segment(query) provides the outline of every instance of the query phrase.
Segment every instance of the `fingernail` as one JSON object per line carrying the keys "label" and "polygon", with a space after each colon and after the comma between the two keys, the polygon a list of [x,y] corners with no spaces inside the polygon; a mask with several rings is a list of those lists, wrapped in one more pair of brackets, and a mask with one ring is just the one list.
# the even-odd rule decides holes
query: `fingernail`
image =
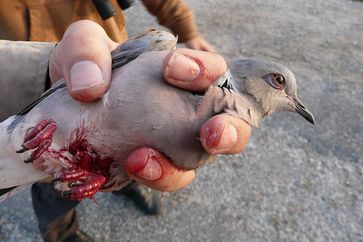
{"label": "fingernail", "polygon": [[165,69],[165,76],[174,80],[179,81],[184,81],[188,82],[192,81],[199,75],[200,71],[200,67],[194,60],[176,52],[174,52],[172,56],[171,56],[167,65]]}
{"label": "fingernail", "polygon": [[221,123],[217,123],[213,125],[215,127],[212,127],[208,128],[207,133],[207,137],[205,141],[205,146],[216,151],[220,151],[225,150],[232,147],[232,146],[236,144],[238,138],[237,131],[233,125],[229,124]]}
{"label": "fingernail", "polygon": [[161,166],[157,160],[153,159],[153,157],[149,158],[145,166],[141,171],[134,173],[134,177],[135,176],[147,181],[154,181],[159,180],[162,174],[162,170]]}
{"label": "fingernail", "polygon": [[155,181],[161,178],[162,174],[162,168],[160,164],[157,159],[158,155],[150,149],[144,149],[139,152],[130,155],[126,162],[125,168],[130,176],[133,176],[148,181]]}
{"label": "fingernail", "polygon": [[90,61],[80,61],[72,65],[70,72],[71,91],[78,91],[101,85],[103,85],[105,82],[103,78],[102,72],[99,66],[96,64]]}

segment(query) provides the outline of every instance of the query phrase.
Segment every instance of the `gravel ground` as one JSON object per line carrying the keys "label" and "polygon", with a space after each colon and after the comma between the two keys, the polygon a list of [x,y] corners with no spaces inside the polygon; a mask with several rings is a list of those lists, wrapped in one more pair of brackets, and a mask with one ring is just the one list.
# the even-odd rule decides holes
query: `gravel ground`
{"label": "gravel ground", "polygon": [[[99,206],[91,201],[84,201],[78,210],[81,220],[81,228],[99,241],[363,241],[363,55],[363,3],[344,0],[293,0],[257,1],[238,0],[222,1],[210,0],[206,1],[186,0],[195,13],[200,31],[227,59],[257,56],[280,62],[292,69],[298,79],[300,97],[315,115],[317,124],[315,128],[294,114],[279,114],[265,121],[260,129],[256,129],[246,151],[241,155],[220,157],[217,162],[199,170],[197,178],[190,187],[178,192],[162,194],[164,209],[160,217],[146,216],[135,209],[129,200],[109,194],[97,194]],[[0,208],[0,241],[41,241],[32,209],[29,189],[3,203]],[[148,28],[158,27],[152,17],[145,16],[145,10],[138,2],[133,8],[127,11],[130,34],[141,33]]]}

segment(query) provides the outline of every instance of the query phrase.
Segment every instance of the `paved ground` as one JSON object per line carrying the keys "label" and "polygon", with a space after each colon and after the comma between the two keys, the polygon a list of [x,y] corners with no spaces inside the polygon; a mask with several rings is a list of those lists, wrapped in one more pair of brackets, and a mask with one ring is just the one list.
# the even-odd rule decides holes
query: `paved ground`
{"label": "paved ground", "polygon": [[[314,128],[294,114],[282,114],[265,121],[260,129],[254,131],[249,147],[242,155],[222,157],[216,163],[200,170],[194,183],[183,191],[163,195],[164,213],[158,217],[148,217],[135,210],[131,202],[109,194],[97,195],[100,206],[86,200],[79,208],[82,228],[99,241],[363,241],[363,17],[363,3],[344,0],[294,0],[256,1],[238,0],[222,1],[210,0],[206,1],[188,0],[189,5],[194,9],[201,33],[227,58],[239,58],[245,56],[257,56],[281,62],[294,71],[298,79],[300,97],[315,115],[317,124]],[[0,205],[0,241],[40,241],[28,190]],[[146,17],[142,7],[139,3],[127,12],[131,33],[140,33],[148,28],[157,26],[151,17]]]}

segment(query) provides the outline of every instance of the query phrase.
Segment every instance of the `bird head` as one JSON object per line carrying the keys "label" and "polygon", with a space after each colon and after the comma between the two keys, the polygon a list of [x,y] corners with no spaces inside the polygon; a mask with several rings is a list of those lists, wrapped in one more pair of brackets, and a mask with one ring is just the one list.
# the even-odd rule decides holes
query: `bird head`
{"label": "bird head", "polygon": [[267,116],[277,111],[284,111],[295,112],[299,114],[312,124],[315,122],[313,115],[297,97],[297,86],[295,77],[291,71],[284,66],[277,63],[259,59],[248,59],[244,60],[239,60],[232,62],[230,66],[235,82],[235,88],[242,93],[247,93],[256,99],[262,110],[262,115]]}

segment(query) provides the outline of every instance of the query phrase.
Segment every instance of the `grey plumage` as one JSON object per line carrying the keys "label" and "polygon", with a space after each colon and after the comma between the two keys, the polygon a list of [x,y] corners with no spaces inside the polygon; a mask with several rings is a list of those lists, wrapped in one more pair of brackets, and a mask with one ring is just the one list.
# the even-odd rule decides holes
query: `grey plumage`
{"label": "grey plumage", "polygon": [[[282,65],[263,60],[251,59],[232,61],[229,66],[233,75],[233,81],[228,74],[222,77],[202,95],[188,92],[169,85],[162,78],[162,56],[166,55],[161,50],[174,48],[176,41],[171,34],[159,31],[155,31],[121,45],[113,54],[114,68],[110,89],[99,101],[92,103],[82,103],[74,100],[68,94],[63,81],[58,82],[43,100],[31,108],[28,113],[11,117],[0,124],[0,178],[0,188],[7,188],[37,181],[50,175],[57,178],[67,164],[63,159],[55,159],[48,151],[41,156],[44,161],[26,165],[23,161],[29,157],[30,151],[19,154],[14,152],[20,148],[28,130],[44,119],[52,119],[57,123],[57,129],[50,148],[57,151],[62,150],[64,156],[71,157],[72,153],[65,151],[77,134],[82,136],[100,157],[110,157],[115,161],[110,170],[111,177],[104,186],[122,186],[128,180],[122,164],[130,153],[137,148],[147,146],[155,148],[169,157],[176,166],[188,169],[195,169],[212,157],[204,151],[198,137],[201,125],[212,116],[224,112],[242,119],[254,127],[258,127],[261,119],[277,111],[290,111],[297,112],[313,123],[313,116],[297,98],[296,80],[292,72]],[[59,183],[58,189],[67,190],[67,184]],[[39,166],[45,173],[34,167]]]}

